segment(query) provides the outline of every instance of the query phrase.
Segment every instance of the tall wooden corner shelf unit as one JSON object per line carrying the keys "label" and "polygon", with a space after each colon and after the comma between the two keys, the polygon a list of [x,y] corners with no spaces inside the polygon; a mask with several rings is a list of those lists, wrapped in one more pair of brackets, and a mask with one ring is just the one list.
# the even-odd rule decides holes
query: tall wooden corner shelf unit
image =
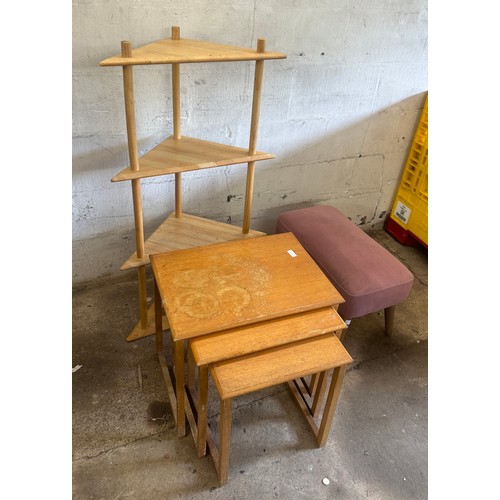
{"label": "tall wooden corner shelf unit", "polygon": [[[101,61],[99,66],[122,66],[123,74],[126,121],[130,166],[118,173],[111,181],[131,181],[134,213],[136,252],[121,266],[122,270],[136,268],[138,273],[139,313],[140,319],[126,340],[130,341],[154,334],[154,305],[147,306],[146,266],[149,262],[150,254],[263,235],[266,233],[249,229],[254,177],[255,162],[274,158],[273,154],[256,151],[261,96],[264,59],[286,59],[286,54],[265,51],[265,40],[259,38],[256,50],[181,38],[179,26],[172,26],[171,38],[154,42],[132,50],[130,41],[121,41],[121,54]],[[255,61],[255,70],[249,148],[242,148],[181,136],[180,109],[180,64],[188,63],[231,62],[232,61]],[[183,172],[231,165],[247,163],[245,202],[242,227],[236,226],[186,214],[182,210],[182,191],[181,176]],[[133,65],[172,64],[172,70],[173,134],[139,159],[136,135],[133,81]],[[168,174],[175,174],[175,210],[146,241],[144,235],[140,179]],[[169,327],[164,316],[164,329]]]}

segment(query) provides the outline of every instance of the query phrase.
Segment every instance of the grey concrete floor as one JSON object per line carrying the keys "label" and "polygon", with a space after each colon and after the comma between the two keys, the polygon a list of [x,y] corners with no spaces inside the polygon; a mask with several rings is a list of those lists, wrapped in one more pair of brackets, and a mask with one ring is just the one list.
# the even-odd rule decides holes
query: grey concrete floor
{"label": "grey concrete floor", "polygon": [[[421,247],[404,247],[382,230],[370,234],[392,252],[414,273],[415,280],[409,299],[397,308],[394,335],[389,338],[383,334],[383,313],[375,313],[352,321],[343,342],[355,361],[347,371],[327,445],[316,449],[312,435],[284,385],[235,399],[231,445],[229,483],[218,488],[216,474],[210,458],[197,458],[191,436],[177,439],[168,398],[156,357],[153,336],[129,343],[126,338],[138,319],[136,274],[124,272],[121,277],[99,279],[73,290],[73,366],[82,365],[73,375],[73,499],[195,499],[202,498],[225,499],[301,498],[318,499],[427,499],[428,467],[427,398],[428,394],[427,351],[427,252]],[[217,433],[218,406],[212,385],[210,389],[209,422]],[[329,479],[329,485],[322,484],[324,477]]]}

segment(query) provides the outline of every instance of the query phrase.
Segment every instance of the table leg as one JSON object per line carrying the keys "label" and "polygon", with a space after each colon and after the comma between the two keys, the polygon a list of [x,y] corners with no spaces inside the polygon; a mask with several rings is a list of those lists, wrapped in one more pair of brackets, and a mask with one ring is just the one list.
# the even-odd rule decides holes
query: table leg
{"label": "table leg", "polygon": [[218,474],[219,476],[219,482],[221,486],[227,483],[228,479],[229,467],[230,441],[232,417],[232,399],[227,399],[225,400],[221,400],[221,408],[219,436],[220,445],[219,448],[220,449]]}
{"label": "table leg", "polygon": [[192,391],[194,389],[195,385],[195,364],[191,349],[188,348],[187,355],[187,384],[188,388]]}
{"label": "table leg", "polygon": [[186,433],[185,416],[184,402],[185,398],[184,391],[184,340],[173,342],[174,346],[174,365],[177,406],[177,433],[178,437],[184,437]]}
{"label": "table leg", "polygon": [[322,447],[326,444],[331,426],[336,406],[341,389],[344,376],[346,369],[346,365],[335,368],[333,374],[323,415],[320,425],[317,440],[318,447]]}
{"label": "table leg", "polygon": [[198,377],[198,417],[197,428],[198,432],[197,437],[197,447],[198,457],[203,457],[206,453],[207,425],[207,404],[208,382],[208,365],[199,366]]}
{"label": "table leg", "polygon": [[159,353],[163,352],[163,336],[162,313],[162,303],[161,298],[157,284],[155,279],[153,277],[154,287],[154,301],[155,323],[156,347],[156,352]]}
{"label": "table leg", "polygon": [[324,371],[319,374],[318,378],[318,382],[316,386],[312,404],[311,408],[311,412],[313,417],[318,417],[323,401],[324,394],[326,389],[327,381],[327,377],[328,371]]}

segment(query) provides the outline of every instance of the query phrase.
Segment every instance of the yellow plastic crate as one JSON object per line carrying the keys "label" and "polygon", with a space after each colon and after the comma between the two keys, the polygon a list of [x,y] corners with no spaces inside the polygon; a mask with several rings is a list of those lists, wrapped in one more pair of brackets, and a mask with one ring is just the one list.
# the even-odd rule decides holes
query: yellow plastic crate
{"label": "yellow plastic crate", "polygon": [[[396,223],[405,231],[427,246],[428,242],[428,101],[427,97],[412,144],[390,215],[390,219]],[[403,232],[399,230],[391,231],[389,226],[388,231],[401,240]],[[395,233],[399,233],[399,238]]]}

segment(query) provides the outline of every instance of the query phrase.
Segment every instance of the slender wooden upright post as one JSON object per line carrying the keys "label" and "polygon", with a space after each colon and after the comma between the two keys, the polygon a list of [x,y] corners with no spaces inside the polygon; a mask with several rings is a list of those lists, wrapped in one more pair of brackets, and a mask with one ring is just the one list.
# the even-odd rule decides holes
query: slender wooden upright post
{"label": "slender wooden upright post", "polygon": [[[173,137],[177,140],[181,139],[180,114],[180,63],[172,63],[172,85],[173,107]],[[182,183],[181,172],[175,174],[175,216],[178,218],[182,217]],[[171,30],[171,38],[174,40],[180,40],[180,27],[174,25]]]}
{"label": "slender wooden upright post", "polygon": [[[264,60],[257,60],[255,67],[253,98],[251,124],[249,146],[249,155],[255,154],[257,141],[261,97],[262,91],[262,81],[264,65]],[[250,227],[251,210],[253,195],[255,160],[248,163],[247,171],[245,200],[244,211],[244,217],[242,231],[243,234],[248,234]],[[257,48],[257,52],[261,53],[265,52],[265,39],[258,39]]]}
{"label": "slender wooden upright post", "polygon": [[[139,164],[137,144],[135,122],[133,79],[132,66],[128,65],[123,65],[123,74],[126,118],[129,155],[131,170],[135,171],[139,170]],[[132,186],[135,228],[136,250],[138,258],[143,258],[145,253],[141,190],[140,179],[132,179]],[[138,276],[140,319],[141,328],[147,328],[147,290],[145,266],[144,265],[137,268]],[[123,57],[131,57],[131,43],[128,41],[121,41],[121,52]]]}
{"label": "slender wooden upright post", "polygon": [[163,353],[164,346],[163,343],[162,306],[162,302],[156,279],[153,279],[154,283],[154,301],[155,323],[156,347],[156,353]]}

